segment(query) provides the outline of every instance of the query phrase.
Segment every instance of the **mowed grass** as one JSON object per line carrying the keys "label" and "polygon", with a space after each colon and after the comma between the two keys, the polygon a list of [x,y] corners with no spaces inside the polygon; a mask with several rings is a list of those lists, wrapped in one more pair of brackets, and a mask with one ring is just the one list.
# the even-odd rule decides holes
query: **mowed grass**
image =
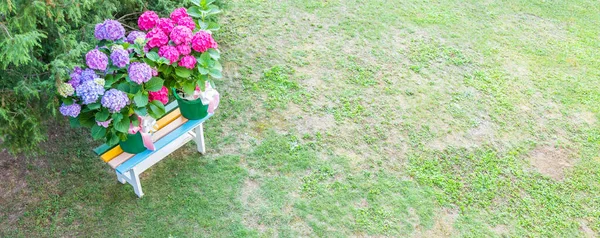
{"label": "mowed grass", "polygon": [[596,237],[600,232],[600,50],[600,6],[594,1],[379,1],[302,0],[298,1],[226,0],[221,30],[217,35],[224,57],[225,79],[216,82],[223,99],[217,113],[206,125],[208,155],[199,157],[191,143],[145,173],[142,179],[145,196],[137,200],[130,186],[116,183],[114,172],[92,154],[89,136],[81,130],[61,131],[52,139],[55,146],[48,153],[6,167],[16,175],[3,179],[8,191],[0,200],[0,237],[60,236],[225,237],[372,236],[423,237]]}

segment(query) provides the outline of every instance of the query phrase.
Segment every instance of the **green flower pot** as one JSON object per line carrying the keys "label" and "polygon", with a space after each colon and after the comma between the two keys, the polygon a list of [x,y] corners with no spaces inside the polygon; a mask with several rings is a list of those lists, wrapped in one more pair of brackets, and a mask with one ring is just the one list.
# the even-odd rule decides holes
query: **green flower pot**
{"label": "green flower pot", "polygon": [[191,100],[187,100],[182,98],[177,94],[174,88],[172,91],[178,103],[182,116],[190,120],[196,120],[204,118],[208,115],[208,105],[203,105],[201,99]]}
{"label": "green flower pot", "polygon": [[119,144],[121,148],[123,151],[131,154],[135,154],[140,153],[146,150],[146,148],[144,145],[140,131],[135,134],[128,134],[127,139],[124,141],[120,141]]}

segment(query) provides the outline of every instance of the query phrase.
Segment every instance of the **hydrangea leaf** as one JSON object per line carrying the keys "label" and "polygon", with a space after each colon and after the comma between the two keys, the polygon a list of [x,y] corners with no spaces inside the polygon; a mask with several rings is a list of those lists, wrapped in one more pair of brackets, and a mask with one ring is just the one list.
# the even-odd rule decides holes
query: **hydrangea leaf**
{"label": "hydrangea leaf", "polygon": [[187,78],[191,76],[192,72],[190,69],[185,68],[181,67],[177,67],[175,70],[176,75],[182,78]]}
{"label": "hydrangea leaf", "polygon": [[106,108],[104,108],[104,109],[96,113],[95,116],[96,121],[103,122],[107,120],[110,114]]}
{"label": "hydrangea leaf", "polygon": [[136,93],[136,94],[133,99],[137,107],[145,107],[148,103],[148,95],[146,95],[140,91],[141,92]]}
{"label": "hydrangea leaf", "polygon": [[158,77],[154,77],[144,84],[147,91],[150,91],[155,92],[160,90],[161,89],[162,89],[164,81],[162,78]]}
{"label": "hydrangea leaf", "polygon": [[101,126],[95,125],[94,125],[91,130],[92,138],[95,140],[105,137],[107,129]]}

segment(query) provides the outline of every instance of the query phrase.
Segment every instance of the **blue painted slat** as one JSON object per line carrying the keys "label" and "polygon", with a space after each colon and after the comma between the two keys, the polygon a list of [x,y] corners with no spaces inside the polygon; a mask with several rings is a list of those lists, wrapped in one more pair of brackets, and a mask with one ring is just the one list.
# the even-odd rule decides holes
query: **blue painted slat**
{"label": "blue painted slat", "polygon": [[164,137],[154,143],[155,147],[155,151],[146,150],[142,152],[137,154],[117,167],[116,170],[122,174],[131,169],[141,162],[167,145],[184,134],[196,127],[206,120],[212,116],[210,113],[209,115],[202,119],[198,120],[190,120],[168,134]]}
{"label": "blue painted slat", "polygon": [[[111,146],[110,146],[106,144],[102,144],[94,149],[93,151],[98,155],[102,155],[103,154],[107,151],[111,149],[117,145]],[[165,108],[166,113],[163,116],[174,110],[178,107],[178,103],[176,100],[166,105]]]}

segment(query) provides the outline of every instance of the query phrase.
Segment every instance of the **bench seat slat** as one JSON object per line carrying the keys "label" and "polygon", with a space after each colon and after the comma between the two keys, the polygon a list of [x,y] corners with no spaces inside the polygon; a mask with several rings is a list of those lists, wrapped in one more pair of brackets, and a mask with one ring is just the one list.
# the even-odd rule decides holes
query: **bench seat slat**
{"label": "bench seat slat", "polygon": [[161,139],[155,142],[155,150],[153,151],[147,150],[137,154],[128,160],[118,166],[116,169],[117,172],[122,174],[130,170],[150,156],[156,153],[169,144],[185,134],[190,131],[197,127],[202,123],[212,116],[212,114],[208,114],[205,118],[198,120],[190,120],[185,123],[171,132]]}
{"label": "bench seat slat", "polygon": [[[159,130],[168,125],[173,121],[180,117],[181,115],[179,108],[177,108],[163,117],[157,121],[157,123]],[[119,145],[118,145],[113,148],[109,150],[105,153],[101,155],[101,157],[104,162],[108,162],[117,157],[121,154],[125,152],[121,149]]]}
{"label": "bench seat slat", "polygon": [[[153,134],[152,135],[152,140],[155,142],[159,140],[174,130],[188,121],[189,120],[181,116],[179,116],[179,117]],[[108,162],[109,165],[114,169],[121,164],[129,159],[135,155],[124,152],[117,156],[113,159]]]}
{"label": "bench seat slat", "polygon": [[[102,155],[106,153],[108,151],[118,146],[110,146],[106,144],[102,144],[94,149],[93,151],[98,155]],[[178,105],[177,101],[173,101],[165,106],[165,111],[166,111],[165,115],[169,115],[173,110],[178,109]],[[105,162],[107,161],[106,159]]]}

